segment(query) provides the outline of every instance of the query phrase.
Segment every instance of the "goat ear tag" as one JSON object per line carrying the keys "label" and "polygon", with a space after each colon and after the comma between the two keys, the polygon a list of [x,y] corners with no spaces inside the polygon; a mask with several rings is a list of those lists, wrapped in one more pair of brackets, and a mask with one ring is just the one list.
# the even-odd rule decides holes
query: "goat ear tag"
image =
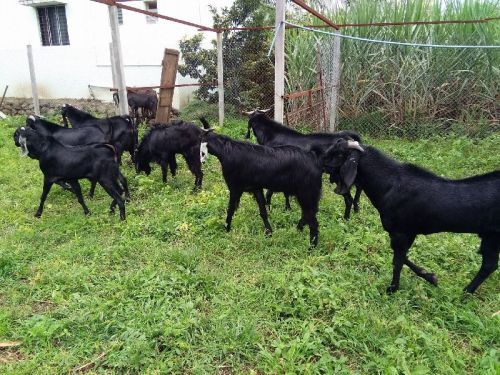
{"label": "goat ear tag", "polygon": [[203,164],[208,158],[208,153],[207,142],[202,142],[200,145],[200,160]]}

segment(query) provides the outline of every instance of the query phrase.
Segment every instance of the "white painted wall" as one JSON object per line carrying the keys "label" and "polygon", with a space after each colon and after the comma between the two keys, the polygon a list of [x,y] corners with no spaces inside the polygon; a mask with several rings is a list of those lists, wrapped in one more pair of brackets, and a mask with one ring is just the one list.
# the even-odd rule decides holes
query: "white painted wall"
{"label": "white painted wall", "polygon": [[[9,85],[8,97],[31,97],[30,81],[26,51],[26,44],[32,44],[40,98],[90,98],[88,85],[108,87],[112,86],[109,52],[110,35],[107,6],[88,0],[58,0],[66,5],[66,13],[70,46],[42,46],[36,9],[31,6],[21,5],[18,0],[2,0],[0,18],[0,90],[7,84]],[[124,57],[126,82],[128,86],[150,86],[159,85],[162,58],[164,48],[178,49],[179,40],[195,34],[199,31],[195,28],[161,20],[154,24],[147,23],[145,15],[123,10],[123,23],[120,27],[121,39]],[[187,0],[181,1],[157,0],[159,13],[208,26],[212,26],[212,18],[208,8],[209,4],[218,7],[231,5],[232,0]],[[174,107],[180,108],[188,102],[190,95],[195,88],[177,88],[174,95]],[[108,89],[94,89],[94,93],[99,99],[110,100],[111,95]],[[125,4],[139,8],[145,9],[144,1],[132,1]],[[215,33],[205,32],[206,45],[216,37]],[[176,83],[187,83],[193,81],[178,75]]]}

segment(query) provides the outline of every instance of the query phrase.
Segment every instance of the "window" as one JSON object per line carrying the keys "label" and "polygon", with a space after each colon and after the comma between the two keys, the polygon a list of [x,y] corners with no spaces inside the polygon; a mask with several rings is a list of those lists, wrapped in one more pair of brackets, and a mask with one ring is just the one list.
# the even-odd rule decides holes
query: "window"
{"label": "window", "polygon": [[66,16],[64,5],[55,6],[37,7],[38,18],[39,20],[42,45],[46,46],[69,45],[69,39]]}
{"label": "window", "polygon": [[119,25],[123,25],[123,13],[122,8],[117,8],[117,13],[118,21]]}
{"label": "window", "polygon": [[[151,12],[158,13],[157,5],[157,1],[146,1],[145,4],[146,11],[147,10]],[[158,19],[157,17],[148,16],[147,14],[146,19],[147,23],[157,23]]]}

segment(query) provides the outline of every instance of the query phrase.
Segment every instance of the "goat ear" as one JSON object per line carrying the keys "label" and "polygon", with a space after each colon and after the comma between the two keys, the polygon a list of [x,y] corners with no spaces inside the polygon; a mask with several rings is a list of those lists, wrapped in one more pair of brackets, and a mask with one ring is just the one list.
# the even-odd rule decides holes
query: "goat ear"
{"label": "goat ear", "polygon": [[342,195],[348,193],[351,187],[354,183],[357,175],[357,171],[360,154],[359,152],[352,152],[346,160],[342,165],[339,172],[340,181],[339,181],[336,189],[335,190],[336,193]]}

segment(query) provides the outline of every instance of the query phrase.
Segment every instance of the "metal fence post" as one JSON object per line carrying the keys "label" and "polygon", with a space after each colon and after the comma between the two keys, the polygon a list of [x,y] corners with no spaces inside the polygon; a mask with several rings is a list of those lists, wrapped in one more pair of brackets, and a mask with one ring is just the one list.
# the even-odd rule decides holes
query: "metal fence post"
{"label": "metal fence post", "polygon": [[[115,90],[118,86],[118,82],[116,74],[116,63],[114,58],[113,45],[111,42],[109,43],[110,55],[111,70],[112,76],[112,85]],[[116,116],[120,114],[119,104],[115,103],[115,110]],[[111,92],[114,93],[111,95],[114,95],[115,91]]]}
{"label": "metal fence post", "polygon": [[119,109],[121,115],[129,115],[124,68],[119,29],[117,10],[117,6],[108,6],[109,18],[111,31],[112,41],[112,46],[115,65],[116,78],[118,85],[117,84],[119,99]]}
{"label": "metal fence post", "polygon": [[222,42],[223,38],[223,33],[218,31],[217,36],[217,62],[218,96],[218,108],[219,126],[222,126],[224,121],[224,91],[223,60],[223,46]]}
{"label": "metal fence post", "polygon": [[284,23],[285,19],[285,0],[276,0],[276,15],[275,28],[276,32],[275,51],[275,72],[274,105],[274,119],[281,123],[283,122],[284,106],[284,92],[285,70],[285,27]]}
{"label": "metal fence post", "polygon": [[27,51],[29,66],[32,93],[33,101],[33,105],[35,114],[38,116],[40,115],[40,109],[37,88],[35,70],[32,50],[32,46],[31,45],[27,45]]}
{"label": "metal fence post", "polygon": [[338,118],[338,110],[340,94],[341,63],[341,53],[340,44],[341,38],[337,36],[333,36],[333,59],[331,77],[331,89],[330,98],[329,125],[329,129],[331,132],[335,132],[337,126]]}

